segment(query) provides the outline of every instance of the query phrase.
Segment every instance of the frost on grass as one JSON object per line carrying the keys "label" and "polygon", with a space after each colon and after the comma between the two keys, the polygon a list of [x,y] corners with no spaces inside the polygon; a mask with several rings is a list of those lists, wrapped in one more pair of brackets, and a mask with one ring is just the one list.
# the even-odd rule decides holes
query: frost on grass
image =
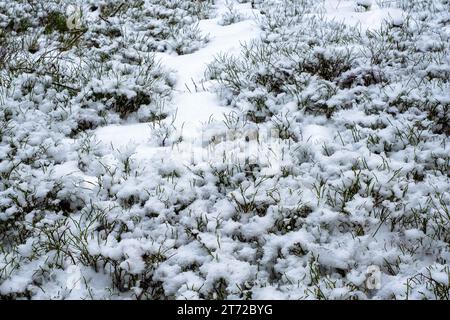
{"label": "frost on grass", "polygon": [[[449,299],[450,251],[449,177],[450,33],[448,1],[350,1],[366,13],[379,8],[402,10],[403,15],[387,18],[380,28],[365,30],[323,17],[322,1],[187,1],[81,2],[81,22],[74,30],[67,27],[66,5],[61,1],[0,2],[0,136],[0,298],[71,299],[91,298],[184,299]],[[186,55],[207,45],[207,40],[197,29],[199,20],[212,18],[224,28],[239,21],[241,7],[258,11],[253,17],[262,30],[259,39],[243,44],[238,55],[220,54],[208,66],[204,81],[232,111],[223,122],[209,122],[207,146],[216,148],[212,157],[187,164],[160,151],[173,149],[183,140],[173,137],[175,109],[171,102],[177,75],[155,59],[155,51]],[[97,140],[93,129],[111,124],[120,125],[147,122],[152,135],[148,143],[153,151],[143,162],[135,145],[108,148]],[[381,270],[380,289],[367,287],[367,271],[375,265]],[[255,145],[258,155],[243,152],[242,146]]]}

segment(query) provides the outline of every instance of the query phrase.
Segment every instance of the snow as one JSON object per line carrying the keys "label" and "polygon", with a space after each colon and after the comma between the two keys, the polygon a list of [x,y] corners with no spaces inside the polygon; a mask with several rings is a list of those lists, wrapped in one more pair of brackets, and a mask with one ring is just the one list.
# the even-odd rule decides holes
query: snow
{"label": "snow", "polygon": [[136,145],[145,144],[150,140],[152,131],[150,126],[146,123],[138,123],[140,124],[119,125],[115,125],[105,126],[100,128],[96,130],[95,134],[98,139],[103,143],[107,145],[111,145],[116,148],[126,147],[131,144]]}
{"label": "snow", "polygon": [[384,21],[392,21],[396,25],[401,24],[404,13],[401,9],[393,8],[380,8],[379,5],[370,0],[357,0],[356,3],[367,7],[367,11],[355,12],[355,3],[351,1],[329,0],[325,2],[325,8],[326,12],[324,16],[329,19],[345,23],[352,26],[356,26],[360,28],[364,31],[367,30],[375,30],[379,28]]}
{"label": "snow", "polygon": [[187,92],[176,94],[173,101],[174,105],[178,106],[177,111],[177,117],[175,120],[174,124],[176,128],[182,128],[183,137],[189,141],[194,141],[197,139],[201,139],[205,124],[207,124],[211,121],[222,121],[224,118],[224,114],[230,112],[229,108],[221,106],[219,99],[215,94],[211,92],[204,91],[191,93]]}
{"label": "snow", "polygon": [[330,142],[333,140],[333,134],[330,129],[324,126],[313,124],[309,125],[308,125],[303,128],[303,134],[304,140],[312,142],[315,145],[322,145],[323,143]]}
{"label": "snow", "polygon": [[439,272],[435,271],[431,273],[431,276],[433,279],[434,280],[441,284],[445,286],[448,286],[449,284],[450,278],[449,280],[448,274],[444,272]]}
{"label": "snow", "polygon": [[[37,34],[41,49],[20,51],[25,60],[9,52],[30,36],[16,20],[29,16],[33,9],[13,0],[11,6],[0,0],[0,23],[14,34],[0,50],[9,59],[0,59],[0,232],[0,298],[67,299],[221,299],[352,299],[435,299],[445,296],[432,288],[449,286],[448,208],[450,204],[448,115],[449,93],[449,13],[435,0],[436,10],[407,7],[408,3],[359,0],[291,1],[214,1],[214,5],[196,1],[147,0],[122,8],[117,0],[109,4],[124,11],[101,20],[97,9],[91,11],[92,0],[83,1],[83,32],[75,45],[59,52],[65,34],[57,30]],[[367,269],[381,271],[381,290],[366,289]],[[42,60],[35,72],[10,73],[19,65]],[[46,56],[48,48],[56,48],[62,59]],[[294,11],[290,4],[298,5],[305,13]],[[67,10],[60,4],[51,4],[57,10]]]}

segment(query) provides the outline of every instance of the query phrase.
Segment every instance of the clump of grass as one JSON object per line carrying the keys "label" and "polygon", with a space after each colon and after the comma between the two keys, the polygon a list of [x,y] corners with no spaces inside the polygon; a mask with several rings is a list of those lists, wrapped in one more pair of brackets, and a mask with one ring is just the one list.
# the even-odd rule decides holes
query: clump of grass
{"label": "clump of grass", "polygon": [[44,32],[47,34],[51,33],[55,31],[62,33],[66,32],[69,30],[67,26],[67,21],[66,17],[63,13],[56,11],[51,11],[45,18],[45,24],[44,22],[45,27]]}
{"label": "clump of grass", "polygon": [[223,26],[229,25],[242,21],[243,18],[241,14],[237,11],[232,2],[228,2],[226,5],[226,10],[222,15],[218,23]]}

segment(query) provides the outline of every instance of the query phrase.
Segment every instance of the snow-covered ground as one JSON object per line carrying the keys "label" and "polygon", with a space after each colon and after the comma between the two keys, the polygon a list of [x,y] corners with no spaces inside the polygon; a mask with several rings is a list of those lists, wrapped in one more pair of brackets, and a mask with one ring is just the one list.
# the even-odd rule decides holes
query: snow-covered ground
{"label": "snow-covered ground", "polygon": [[324,3],[324,8],[325,12],[324,16],[328,19],[333,19],[337,21],[343,22],[346,24],[355,26],[363,30],[375,30],[380,28],[385,21],[394,21],[400,24],[403,19],[404,13],[402,9],[390,7],[382,7],[377,3],[382,3],[382,1],[379,2],[370,0],[368,1],[362,0],[358,2],[356,0],[356,8],[360,7],[355,11],[355,1],[329,0]]}
{"label": "snow-covered ground", "polygon": [[[135,148],[134,158],[144,158],[157,152],[166,152],[183,161],[189,161],[192,157],[191,153],[203,154],[202,145],[205,135],[205,126],[213,121],[224,121],[224,115],[231,113],[233,109],[223,105],[216,94],[210,90],[210,86],[204,79],[208,64],[212,63],[217,55],[222,53],[233,54],[238,54],[242,44],[257,38],[260,32],[256,19],[260,14],[258,9],[252,9],[251,2],[233,3],[234,11],[244,20],[228,25],[221,25],[222,15],[227,12],[227,4],[232,2],[222,1],[215,1],[216,11],[216,17],[199,21],[199,31],[208,35],[209,41],[205,46],[190,54],[180,55],[173,53],[157,53],[156,58],[160,60],[164,66],[176,72],[176,84],[171,102],[177,110],[174,117],[168,120],[183,138],[183,142],[177,145],[177,148],[167,147],[167,151],[159,147],[149,148],[151,132],[151,127],[145,123],[121,125],[111,125],[98,128],[95,133],[100,142],[114,148],[132,144]],[[310,14],[357,27],[364,31],[370,29],[375,30],[379,28],[383,22],[393,20],[398,21],[402,16],[402,10],[394,8],[382,8],[370,1],[365,4],[371,3],[371,8],[366,11],[355,12],[355,1],[329,0],[324,2],[324,6],[317,9]],[[330,129],[316,125],[310,125],[304,128],[306,136],[317,144],[330,138]]]}
{"label": "snow-covered ground", "polygon": [[[209,41],[205,46],[192,53],[184,55],[179,55],[175,53],[157,53],[156,58],[160,60],[162,64],[176,73],[176,82],[171,103],[177,109],[175,118],[168,119],[183,138],[183,142],[177,146],[176,150],[168,146],[169,153],[176,153],[180,160],[190,159],[190,152],[195,152],[196,148],[202,145],[204,126],[212,121],[220,121],[224,120],[224,116],[233,110],[229,107],[223,106],[215,92],[210,91],[208,83],[205,83],[204,77],[208,64],[212,62],[217,54],[224,52],[231,54],[239,52],[241,44],[257,37],[259,33],[259,28],[253,18],[258,14],[257,10],[252,9],[250,3],[234,4],[235,11],[242,16],[244,20],[228,25],[223,26],[219,24],[223,13],[226,9],[226,3],[222,1],[216,1],[216,17],[199,21],[199,31],[208,35]],[[112,125],[99,128],[96,132],[98,139],[106,145],[121,146],[132,143],[136,145],[136,157],[140,156],[141,151],[148,155],[149,149],[147,148],[151,131],[147,123],[139,123],[128,125]],[[157,152],[161,152],[160,147]]]}
{"label": "snow-covered ground", "polygon": [[367,0],[252,0],[195,0],[93,1],[37,1],[38,5],[0,0],[0,289],[0,298],[66,299],[448,299],[450,290],[450,153],[449,149],[450,61],[450,17],[448,0],[377,1]]}

